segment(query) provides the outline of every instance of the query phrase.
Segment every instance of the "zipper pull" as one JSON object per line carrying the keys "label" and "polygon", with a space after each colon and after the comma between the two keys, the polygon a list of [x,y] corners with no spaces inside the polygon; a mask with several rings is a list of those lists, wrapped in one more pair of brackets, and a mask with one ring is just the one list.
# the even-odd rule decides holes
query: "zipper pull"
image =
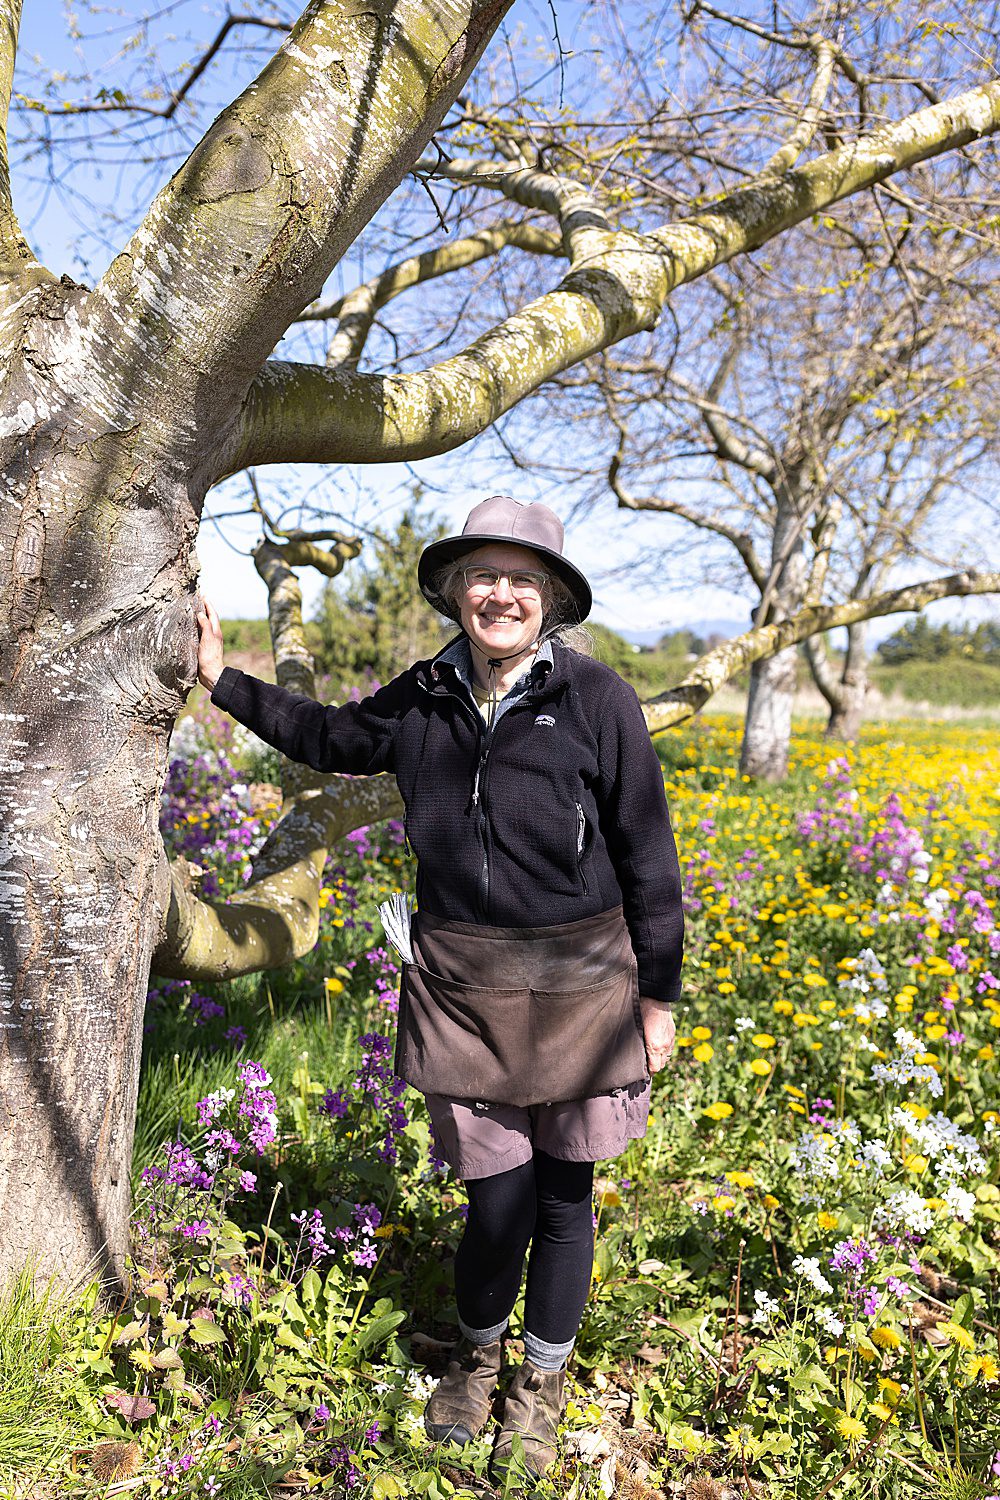
{"label": "zipper pull", "polygon": [[481,759],[476,768],[472,798],[472,806],[478,806],[479,800],[479,794],[480,776],[482,764]]}

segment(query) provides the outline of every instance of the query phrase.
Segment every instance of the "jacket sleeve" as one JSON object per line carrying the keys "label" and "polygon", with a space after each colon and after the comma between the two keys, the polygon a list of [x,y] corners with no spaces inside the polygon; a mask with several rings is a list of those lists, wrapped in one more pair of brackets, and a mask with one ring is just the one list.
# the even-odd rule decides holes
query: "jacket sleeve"
{"label": "jacket sleeve", "polygon": [[604,698],[599,728],[599,801],[601,828],[623,895],[624,913],[637,959],[640,995],[675,1003],[680,995],[684,925],[679,864],[664,791],[662,767],[651,741],[639,701],[632,687],[618,678]]}
{"label": "jacket sleeve", "polygon": [[212,694],[212,702],[290,759],[304,763],[318,771],[361,775],[394,770],[394,741],[400,719],[408,699],[409,673],[404,673],[366,699],[333,707],[256,678],[236,669],[225,667]]}

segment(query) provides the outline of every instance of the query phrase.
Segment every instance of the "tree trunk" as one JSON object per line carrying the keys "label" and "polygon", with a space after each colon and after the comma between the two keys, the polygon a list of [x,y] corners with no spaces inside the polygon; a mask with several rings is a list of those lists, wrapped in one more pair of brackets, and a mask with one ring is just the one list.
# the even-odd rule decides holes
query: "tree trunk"
{"label": "tree trunk", "polygon": [[773,781],[781,780],[787,772],[792,713],[796,680],[796,648],[792,647],[770,658],[754,662],[751,670],[747,709],[740,764],[741,773],[756,778]]}
{"label": "tree trunk", "polygon": [[[772,781],[782,780],[787,773],[792,714],[796,681],[796,651],[793,646],[768,659],[754,662],[752,667],[740,763],[741,774]],[[767,617],[769,621],[778,622],[794,616],[802,603],[806,585],[806,563],[797,506],[790,496],[778,496],[778,511],[772,540],[772,571],[778,571],[773,597]]]}
{"label": "tree trunk", "polygon": [[[83,388],[68,395],[36,373],[48,359],[65,375],[67,367],[35,329],[33,361],[8,354],[8,391],[0,455],[0,903],[0,1283],[27,1260],[72,1282],[98,1265],[120,1280],[128,1238],[129,1177],[147,975],[169,882],[157,819],[169,730],[193,681],[195,664],[193,510],[166,457],[149,452],[149,430],[82,411]],[[41,327],[67,329],[49,295]]]}
{"label": "tree trunk", "polygon": [[861,623],[848,627],[848,645],[844,660],[836,703],[832,703],[830,716],[825,732],[825,738],[846,743],[856,741],[859,736],[868,689],[867,656],[865,649],[865,626]]}

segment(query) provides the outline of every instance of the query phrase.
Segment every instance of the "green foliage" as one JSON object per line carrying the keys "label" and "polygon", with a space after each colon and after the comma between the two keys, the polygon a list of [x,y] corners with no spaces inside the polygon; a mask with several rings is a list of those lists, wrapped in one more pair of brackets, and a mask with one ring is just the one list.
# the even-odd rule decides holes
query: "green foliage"
{"label": "green foliage", "polygon": [[1000,621],[985,621],[975,625],[953,627],[946,623],[939,626],[931,625],[924,614],[916,614],[877,647],[877,653],[882,662],[894,666],[913,661],[934,662],[957,657],[974,662],[1000,665]]}
{"label": "green foliage", "polygon": [[933,661],[909,660],[893,666],[875,664],[871,672],[871,681],[886,696],[897,695],[912,702],[925,702],[942,707],[952,706],[965,708],[994,707],[1000,702],[1000,661],[980,661],[959,657],[948,657]]}
{"label": "green foliage", "polygon": [[367,544],[359,562],[349,565],[342,578],[330,581],[324,590],[315,620],[311,622],[308,634],[319,671],[329,674],[334,683],[367,688],[373,679],[384,684],[415,661],[434,654],[446,639],[446,625],[424,600],[417,586],[417,561],[426,544],[446,534],[446,525],[412,505],[404,512],[393,536]]}
{"label": "green foliage", "polygon": [[[49,1288],[39,1292],[34,1291],[27,1271],[0,1294],[0,1480],[30,1467],[41,1467],[55,1451],[68,1450],[86,1436],[88,1426],[77,1402],[83,1386],[66,1352],[74,1337],[72,1305]],[[87,1316],[94,1302],[82,1305],[80,1311]]]}
{"label": "green foliage", "polygon": [[235,619],[220,621],[227,652],[262,653],[270,653],[272,649],[268,621],[264,619]]}
{"label": "green foliage", "polygon": [[679,683],[690,665],[690,657],[700,655],[707,643],[687,629],[664,634],[653,649],[638,647],[605,625],[589,621],[586,627],[593,640],[593,654],[596,659],[610,666],[634,687],[641,698],[651,697]]}

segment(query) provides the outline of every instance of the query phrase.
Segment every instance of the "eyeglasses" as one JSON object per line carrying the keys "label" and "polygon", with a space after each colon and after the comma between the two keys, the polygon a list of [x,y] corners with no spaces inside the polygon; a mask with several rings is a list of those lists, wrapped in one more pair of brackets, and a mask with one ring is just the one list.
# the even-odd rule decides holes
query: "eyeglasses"
{"label": "eyeglasses", "polygon": [[507,577],[512,593],[516,598],[535,593],[540,593],[549,575],[543,572],[524,570],[500,570],[484,565],[468,566],[462,570],[467,590],[488,594],[496,588],[502,578]]}

